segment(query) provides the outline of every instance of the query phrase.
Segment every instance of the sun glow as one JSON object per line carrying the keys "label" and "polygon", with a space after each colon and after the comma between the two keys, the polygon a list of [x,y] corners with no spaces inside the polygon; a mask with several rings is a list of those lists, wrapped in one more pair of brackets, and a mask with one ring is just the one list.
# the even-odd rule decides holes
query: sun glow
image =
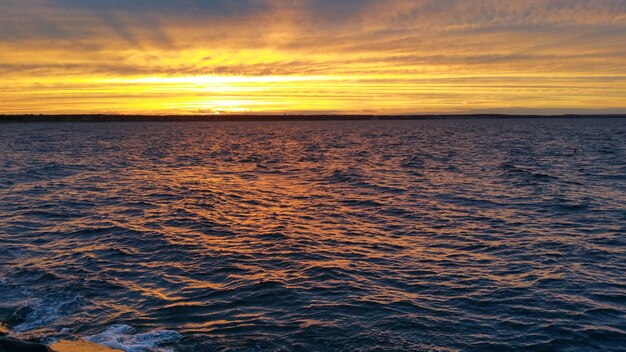
{"label": "sun glow", "polygon": [[256,83],[263,84],[273,83],[296,82],[323,81],[332,79],[339,80],[339,77],[332,78],[328,76],[221,76],[212,75],[208,76],[193,76],[171,77],[150,77],[128,78],[120,78],[105,80],[111,83],[126,83],[149,84],[164,84],[187,85],[192,84],[205,86],[209,87],[222,84],[224,85],[233,84],[252,84]]}
{"label": "sun glow", "polygon": [[[626,40],[626,16],[610,2],[599,0],[594,6],[542,7],[522,1],[504,6],[494,5],[493,19],[469,2],[452,3],[442,12],[434,12],[434,0],[416,2],[399,0],[344,5],[355,10],[342,15],[340,22],[329,9],[303,6],[310,1],[289,3],[275,2],[254,11],[245,7],[219,15],[194,7],[201,15],[182,5],[180,11],[144,13],[141,21],[132,16],[135,6],[103,5],[96,11],[78,7],[56,7],[44,0],[37,7],[17,4],[0,13],[3,29],[0,35],[0,113],[116,113],[169,114],[240,113],[330,113],[368,114],[522,112],[626,112],[626,62],[621,44]],[[13,19],[33,18],[31,27]],[[215,23],[206,27],[206,15]],[[528,14],[520,23],[518,13]],[[38,24],[44,13],[46,22]]]}

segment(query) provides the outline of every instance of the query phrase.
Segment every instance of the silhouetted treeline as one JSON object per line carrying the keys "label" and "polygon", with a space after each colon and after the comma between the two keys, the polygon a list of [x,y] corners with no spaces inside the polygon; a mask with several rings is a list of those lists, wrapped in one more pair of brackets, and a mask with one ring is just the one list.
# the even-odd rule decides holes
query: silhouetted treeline
{"label": "silhouetted treeline", "polygon": [[516,115],[494,114],[442,115],[161,115],[116,115],[90,114],[82,115],[78,114],[70,115],[32,115],[0,115],[0,122],[85,122],[179,122],[202,121],[328,121],[335,120],[339,121],[372,120],[434,120],[457,119],[523,119],[562,118],[587,118],[591,117],[604,118],[626,118],[626,115]]}

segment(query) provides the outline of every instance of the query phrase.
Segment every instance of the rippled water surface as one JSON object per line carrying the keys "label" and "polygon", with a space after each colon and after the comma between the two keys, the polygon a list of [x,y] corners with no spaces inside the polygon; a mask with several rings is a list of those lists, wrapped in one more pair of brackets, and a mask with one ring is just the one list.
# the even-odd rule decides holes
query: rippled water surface
{"label": "rippled water surface", "polygon": [[0,318],[8,321],[19,336],[44,340],[81,337],[131,351],[507,351],[512,349],[546,351],[626,351],[626,119],[578,119],[574,120],[539,120],[193,123],[2,124],[0,128]]}

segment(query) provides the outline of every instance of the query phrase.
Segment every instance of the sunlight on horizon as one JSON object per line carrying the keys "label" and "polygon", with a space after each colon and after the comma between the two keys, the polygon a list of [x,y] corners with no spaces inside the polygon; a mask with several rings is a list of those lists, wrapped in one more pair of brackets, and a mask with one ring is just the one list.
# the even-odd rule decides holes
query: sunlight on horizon
{"label": "sunlight on horizon", "polygon": [[[265,0],[248,7],[227,2],[176,8],[107,3],[91,8],[90,3],[66,5],[44,0],[33,5],[12,1],[0,15],[4,27],[0,37],[0,114],[46,113],[187,114],[223,113],[316,114],[545,113],[626,113],[626,64],[622,42],[626,41],[626,11],[617,3],[606,0],[551,6],[545,0],[510,3],[489,2],[484,6],[473,6],[474,2],[453,2],[441,7],[434,0],[414,1],[401,0],[321,5],[312,0],[289,3]],[[217,25],[205,26],[207,17]]]}

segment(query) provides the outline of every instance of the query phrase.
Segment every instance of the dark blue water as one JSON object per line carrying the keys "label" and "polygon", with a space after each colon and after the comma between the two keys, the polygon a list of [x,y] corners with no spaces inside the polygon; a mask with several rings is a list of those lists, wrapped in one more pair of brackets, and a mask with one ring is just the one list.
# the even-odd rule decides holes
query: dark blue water
{"label": "dark blue water", "polygon": [[587,119],[565,120],[514,120],[375,122],[0,124],[0,318],[8,321],[18,337],[44,340],[83,338],[132,351],[626,351],[626,119]]}

